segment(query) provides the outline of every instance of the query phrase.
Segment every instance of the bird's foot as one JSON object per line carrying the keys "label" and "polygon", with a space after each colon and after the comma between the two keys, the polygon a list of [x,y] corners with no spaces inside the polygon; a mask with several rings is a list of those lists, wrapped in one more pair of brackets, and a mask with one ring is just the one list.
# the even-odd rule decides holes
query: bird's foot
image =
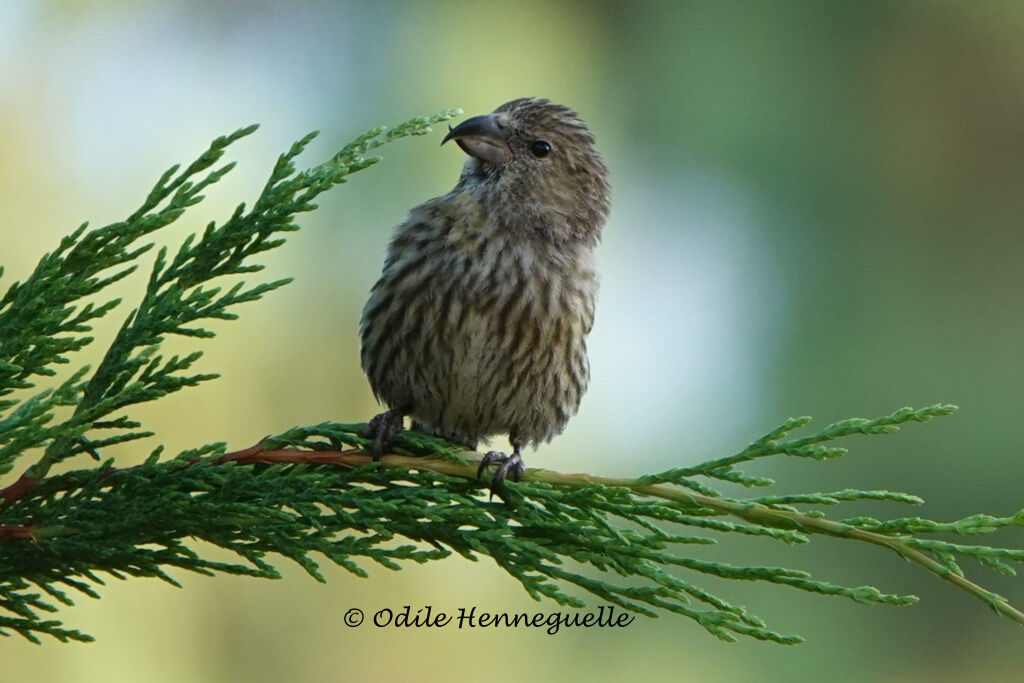
{"label": "bird's foot", "polygon": [[363,438],[373,438],[373,442],[369,449],[374,461],[379,460],[384,451],[392,448],[398,433],[403,427],[403,419],[407,412],[403,409],[392,409],[377,415],[368,422],[362,434]]}
{"label": "bird's foot", "polygon": [[520,447],[516,446],[511,455],[493,451],[486,453],[483,457],[478,468],[477,477],[481,478],[485,469],[494,464],[498,465],[490,485],[491,495],[501,494],[504,480],[509,476],[517,483],[525,469],[520,451]]}

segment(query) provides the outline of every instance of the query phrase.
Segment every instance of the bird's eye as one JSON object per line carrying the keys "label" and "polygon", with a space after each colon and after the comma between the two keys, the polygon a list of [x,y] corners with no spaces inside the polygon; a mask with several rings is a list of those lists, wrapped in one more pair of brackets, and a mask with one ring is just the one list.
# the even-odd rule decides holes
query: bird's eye
{"label": "bird's eye", "polygon": [[532,143],[531,147],[531,151],[534,156],[539,158],[547,156],[551,151],[551,146],[547,141],[541,140],[537,140]]}

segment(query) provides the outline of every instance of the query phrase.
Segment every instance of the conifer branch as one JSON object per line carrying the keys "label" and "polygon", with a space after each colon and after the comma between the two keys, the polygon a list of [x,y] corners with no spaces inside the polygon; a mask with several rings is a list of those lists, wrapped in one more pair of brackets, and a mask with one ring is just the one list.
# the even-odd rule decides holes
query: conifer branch
{"label": "conifer branch", "polygon": [[[899,426],[953,413],[951,404],[901,410],[873,420],[843,420],[806,436],[792,437],[810,418],[793,418],[733,455],[633,479],[528,469],[519,483],[505,482],[506,500],[491,500],[476,473],[480,455],[413,431],[401,432],[394,452],[373,463],[364,451],[363,424],[326,423],[293,429],[232,453],[221,443],[207,444],[166,459],[160,446],[140,465],[116,468],[112,461],[53,475],[51,465],[79,456],[97,457],[105,447],[152,436],[130,413],[133,406],[215,378],[192,369],[201,351],[165,359],[158,350],[168,334],[206,339],[208,321],[233,320],[236,305],[253,301],[288,282],[238,282],[261,268],[254,258],[284,243],[283,234],[296,230],[294,215],[315,208],[314,197],[377,161],[366,153],[400,137],[423,134],[454,111],[363,134],[325,163],[297,173],[293,162],[313,136],[304,137],[279,159],[252,209],[241,204],[227,220],[156,254],[141,298],[121,326],[96,370],[81,366],[48,390],[35,389],[39,377],[54,377],[74,352],[92,343],[90,322],[117,309],[119,300],[102,298],[107,286],[131,275],[152,246],[139,241],[173,223],[232,167],[216,166],[228,146],[253,131],[253,126],[216,140],[194,164],[165,172],[139,209],[124,221],[88,232],[83,225],[0,299],[0,477],[27,461],[21,476],[0,482],[0,634],[17,633],[36,643],[43,634],[65,641],[92,638],[42,615],[72,603],[72,590],[95,598],[104,577],[148,576],[178,584],[169,569],[280,578],[272,557],[290,558],[321,582],[321,557],[363,578],[367,561],[398,570],[404,562],[429,562],[457,554],[471,560],[488,556],[536,598],[582,608],[582,594],[642,614],[680,613],[726,641],[742,636],[792,645],[802,638],[770,630],[760,618],[700,585],[704,577],[763,582],[867,604],[908,605],[915,596],[884,593],[871,586],[839,586],[794,568],[716,562],[686,549],[714,544],[720,533],[762,537],[798,545],[820,536],[862,541],[891,551],[974,596],[1016,623],[1024,623],[1024,613],[967,577],[959,565],[966,557],[1000,573],[1013,574],[1024,550],[953,542],[935,536],[978,536],[1024,523],[1024,510],[1007,518],[980,514],[945,523],[910,516],[884,520],[831,517],[818,510],[871,500],[916,506],[922,499],[904,492],[857,490],[729,497],[718,488],[728,484],[760,490],[774,481],[739,470],[742,464],[778,455],[823,461],[847,453],[837,440],[896,432]],[[235,553],[237,562],[207,560],[189,542],[200,539]],[[234,279],[227,289],[209,282]]]}

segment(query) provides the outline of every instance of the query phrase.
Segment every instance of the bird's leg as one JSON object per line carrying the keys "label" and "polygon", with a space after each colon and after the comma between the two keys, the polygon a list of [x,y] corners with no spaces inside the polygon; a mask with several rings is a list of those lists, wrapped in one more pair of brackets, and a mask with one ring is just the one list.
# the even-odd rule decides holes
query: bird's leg
{"label": "bird's leg", "polygon": [[486,468],[493,464],[498,465],[490,486],[491,495],[500,494],[504,480],[510,475],[513,481],[518,482],[525,468],[521,455],[522,443],[516,438],[512,438],[513,453],[509,455],[494,451],[489,452],[484,455],[478,468],[477,477],[480,478]]}
{"label": "bird's leg", "polygon": [[373,438],[373,443],[369,449],[374,461],[379,460],[384,451],[391,449],[398,433],[402,429],[404,417],[411,411],[405,407],[390,409],[372,418],[367,424],[362,434],[364,438]]}

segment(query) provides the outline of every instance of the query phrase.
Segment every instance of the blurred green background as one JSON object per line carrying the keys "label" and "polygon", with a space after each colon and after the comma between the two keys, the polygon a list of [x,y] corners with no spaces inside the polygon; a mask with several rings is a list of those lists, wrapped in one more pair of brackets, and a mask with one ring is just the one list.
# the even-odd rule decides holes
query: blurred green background
{"label": "blurred green background", "polygon": [[[592,350],[593,381],[580,413],[561,438],[526,458],[530,465],[614,475],[640,474],[730,453],[791,415],[813,414],[820,422],[943,401],[960,404],[960,414],[883,439],[862,439],[847,458],[825,464],[783,460],[766,469],[788,491],[853,487],[910,490],[930,501],[922,510],[863,506],[845,513],[947,519],[982,511],[1005,516],[1022,507],[1021,430],[1024,249],[1024,4],[1017,2],[409,2],[5,1],[0,8],[0,255],[9,285],[83,219],[101,225],[128,216],[166,166],[193,158],[215,136],[255,121],[263,128],[233,151],[241,166],[167,237],[174,242],[256,195],[277,154],[312,128],[324,131],[304,159],[316,164],[365,128],[455,106],[477,115],[517,96],[540,95],[574,106],[589,123],[612,171],[614,207],[599,254],[603,279]],[[875,548],[817,538],[810,548],[781,548],[756,538],[703,551],[719,560],[801,566],[826,579],[921,595],[914,607],[867,607],[766,586],[713,586],[781,631],[809,637],[802,647],[721,643],[681,616],[639,620],[623,631],[560,632],[348,629],[340,619],[346,609],[434,605],[435,609],[546,610],[489,561],[450,560],[395,573],[374,567],[369,582],[328,566],[326,586],[287,566],[283,582],[175,574],[184,591],[155,581],[110,582],[99,601],[83,599],[59,616],[98,638],[97,644],[33,646],[14,638],[0,640],[3,677],[20,681],[534,680],[851,681],[1019,681],[1021,629],[915,567]],[[376,408],[358,365],[357,319],[391,229],[411,206],[450,189],[465,158],[434,135],[386,147],[385,161],[324,198],[285,248],[266,256],[270,276],[296,276],[296,282],[217,330],[201,367],[222,372],[223,379],[139,412],[172,451],[219,439],[238,447],[297,424],[368,418]],[[972,565],[967,571],[1022,604],[1024,585]],[[130,298],[141,288],[141,274],[122,290]],[[150,446],[111,453],[131,460]],[[992,539],[1021,547],[1020,533]],[[108,340],[114,317],[97,331]]]}

